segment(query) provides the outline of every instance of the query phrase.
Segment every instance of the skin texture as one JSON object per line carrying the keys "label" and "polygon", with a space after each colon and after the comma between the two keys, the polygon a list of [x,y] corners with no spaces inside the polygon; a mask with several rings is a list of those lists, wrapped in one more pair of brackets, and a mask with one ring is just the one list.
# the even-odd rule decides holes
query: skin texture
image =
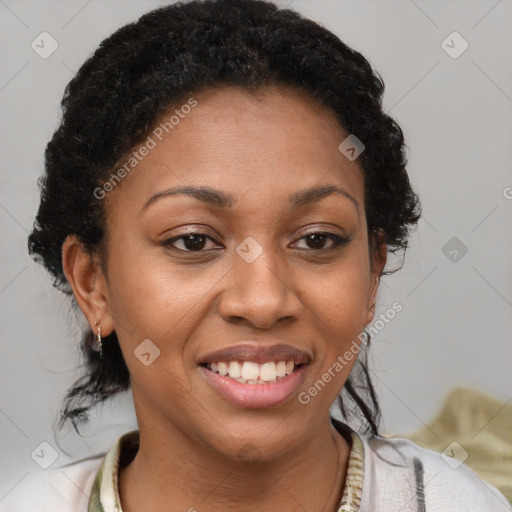
{"label": "skin texture", "polygon": [[[299,402],[297,394],[307,390],[344,353],[372,319],[380,277],[386,261],[386,243],[378,244],[370,259],[364,203],[363,172],[357,160],[350,162],[337,148],[347,135],[333,113],[304,93],[274,85],[254,95],[234,87],[208,90],[194,96],[198,103],[106,198],[106,253],[103,258],[87,256],[73,235],[63,245],[63,266],[78,303],[95,333],[97,320],[106,336],[115,328],[130,374],[141,440],[139,451],[132,463],[119,474],[123,511],[166,510],[171,502],[173,510],[282,510],[335,511],[341,495],[350,446],[329,423],[329,408],[343,386],[355,360],[343,368],[306,406]],[[227,402],[209,385],[197,366],[199,356],[251,340],[265,346],[284,342],[312,356],[304,384],[289,400],[274,408],[247,409]],[[185,195],[165,196],[142,208],[153,194],[178,185],[208,186],[234,195],[235,203],[229,208],[217,208]],[[358,208],[345,196],[334,193],[318,201],[291,210],[287,197],[298,190],[331,183],[346,190],[358,202]],[[218,237],[218,241],[206,240],[199,252],[187,251],[183,239],[165,247],[164,240],[192,231]],[[161,350],[160,356],[147,367],[132,353],[144,339],[149,339]],[[253,237],[264,250],[256,260],[248,264],[235,250],[248,237]],[[350,237],[348,244],[329,251],[332,239],[307,241],[305,230]]]}

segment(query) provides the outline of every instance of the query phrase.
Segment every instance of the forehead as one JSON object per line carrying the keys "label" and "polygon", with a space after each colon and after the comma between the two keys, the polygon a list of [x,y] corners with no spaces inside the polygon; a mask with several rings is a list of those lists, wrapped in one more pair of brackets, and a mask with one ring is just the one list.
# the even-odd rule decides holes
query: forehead
{"label": "forehead", "polygon": [[167,188],[186,185],[205,186],[226,191],[235,198],[235,204],[253,201],[273,203],[291,195],[295,192],[315,185],[334,184],[343,187],[363,205],[364,182],[362,169],[357,161],[350,161],[339,151],[338,146],[348,135],[333,112],[319,103],[307,93],[283,86],[274,86],[251,93],[235,86],[210,89],[183,99],[182,105],[178,104],[160,117],[148,133],[148,137],[136,150],[145,145],[152,147],[130,172],[120,189],[124,190],[120,195],[132,204],[142,208],[152,195]]}

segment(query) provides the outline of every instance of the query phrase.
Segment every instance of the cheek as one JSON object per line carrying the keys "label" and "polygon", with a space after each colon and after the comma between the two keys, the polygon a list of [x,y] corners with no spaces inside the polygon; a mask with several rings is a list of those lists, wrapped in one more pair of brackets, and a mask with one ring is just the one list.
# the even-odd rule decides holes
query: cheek
{"label": "cheek", "polygon": [[353,250],[342,259],[334,265],[325,266],[317,270],[315,277],[311,279],[304,285],[309,297],[309,303],[315,306],[315,313],[321,315],[322,322],[334,337],[341,335],[341,339],[345,339],[345,335],[364,328],[368,295],[371,279],[368,260],[365,256],[364,250]]}
{"label": "cheek", "polygon": [[367,309],[368,291],[371,282],[368,261],[362,252],[354,252],[353,256],[347,258],[338,265],[332,267],[312,280],[305,281],[305,304],[311,309],[309,317],[314,324],[314,331],[321,341],[318,347],[317,359],[308,381],[304,403],[315,396],[315,402],[325,402],[325,406],[330,405],[337,395],[348,377],[356,361],[362,341],[366,340],[364,333]]}
{"label": "cheek", "polygon": [[165,333],[186,324],[203,299],[206,291],[212,288],[222,275],[222,268],[213,265],[201,273],[201,266],[177,264],[167,255],[164,248],[157,246],[149,246],[136,241],[129,243],[126,239],[117,244],[114,238],[112,244],[114,248],[109,254],[108,274],[109,278],[109,301],[114,319],[129,337],[147,337],[152,336],[164,342]]}
{"label": "cheek", "polygon": [[[203,320],[207,317],[212,295],[216,293],[228,268],[224,264],[207,266],[201,272],[201,267],[191,265],[175,264],[161,247],[141,247],[125,241],[124,245],[118,244],[123,250],[112,250],[109,259],[109,301],[116,331],[123,354],[133,380],[145,388],[149,385],[152,390],[176,388],[175,380],[181,383],[178,388],[189,385],[187,371],[192,365],[191,361],[183,359],[188,348],[187,343]],[[159,356],[147,368],[138,357],[142,350],[144,339],[152,358],[153,352]]]}
{"label": "cheek", "polygon": [[[191,399],[191,391],[183,358],[183,352],[188,338],[201,317],[201,302],[207,289],[212,286],[204,276],[202,284],[191,277],[194,272],[191,268],[186,273],[182,268],[170,265],[168,259],[160,257],[160,248],[143,249],[125,242],[121,250],[112,250],[109,254],[109,301],[116,331],[124,358],[130,373],[134,396],[138,395],[137,405],[141,408],[163,409],[171,417],[176,410],[183,409]],[[144,409],[147,414],[150,418],[155,413]]]}

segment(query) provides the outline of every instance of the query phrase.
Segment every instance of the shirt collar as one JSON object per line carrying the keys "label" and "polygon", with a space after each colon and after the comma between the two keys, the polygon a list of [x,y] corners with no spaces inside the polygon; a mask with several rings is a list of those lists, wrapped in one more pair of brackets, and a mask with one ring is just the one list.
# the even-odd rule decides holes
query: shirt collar
{"label": "shirt collar", "polygon": [[115,443],[107,453],[96,475],[92,489],[88,507],[88,512],[122,512],[118,483],[120,465],[125,466],[132,460],[139,446],[139,430],[134,430],[120,436]]}
{"label": "shirt collar", "polygon": [[[134,430],[122,435],[115,443],[107,453],[98,471],[94,480],[88,507],[88,512],[122,512],[118,483],[119,469],[129,464],[137,452],[139,444],[139,430]],[[361,501],[363,480],[363,442],[355,431],[350,430],[351,446],[344,489],[338,512],[357,512]]]}

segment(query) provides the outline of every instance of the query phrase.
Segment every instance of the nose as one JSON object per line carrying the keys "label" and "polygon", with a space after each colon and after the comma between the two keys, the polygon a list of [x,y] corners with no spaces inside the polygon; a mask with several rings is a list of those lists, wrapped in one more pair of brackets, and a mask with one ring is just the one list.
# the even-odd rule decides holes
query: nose
{"label": "nose", "polygon": [[303,309],[303,305],[296,292],[293,269],[286,268],[286,262],[279,259],[279,255],[269,249],[264,249],[260,255],[253,261],[249,263],[237,254],[234,257],[233,268],[228,274],[228,284],[219,300],[218,311],[222,318],[228,322],[235,323],[241,323],[245,322],[258,329],[269,329],[279,322],[297,320]]}

